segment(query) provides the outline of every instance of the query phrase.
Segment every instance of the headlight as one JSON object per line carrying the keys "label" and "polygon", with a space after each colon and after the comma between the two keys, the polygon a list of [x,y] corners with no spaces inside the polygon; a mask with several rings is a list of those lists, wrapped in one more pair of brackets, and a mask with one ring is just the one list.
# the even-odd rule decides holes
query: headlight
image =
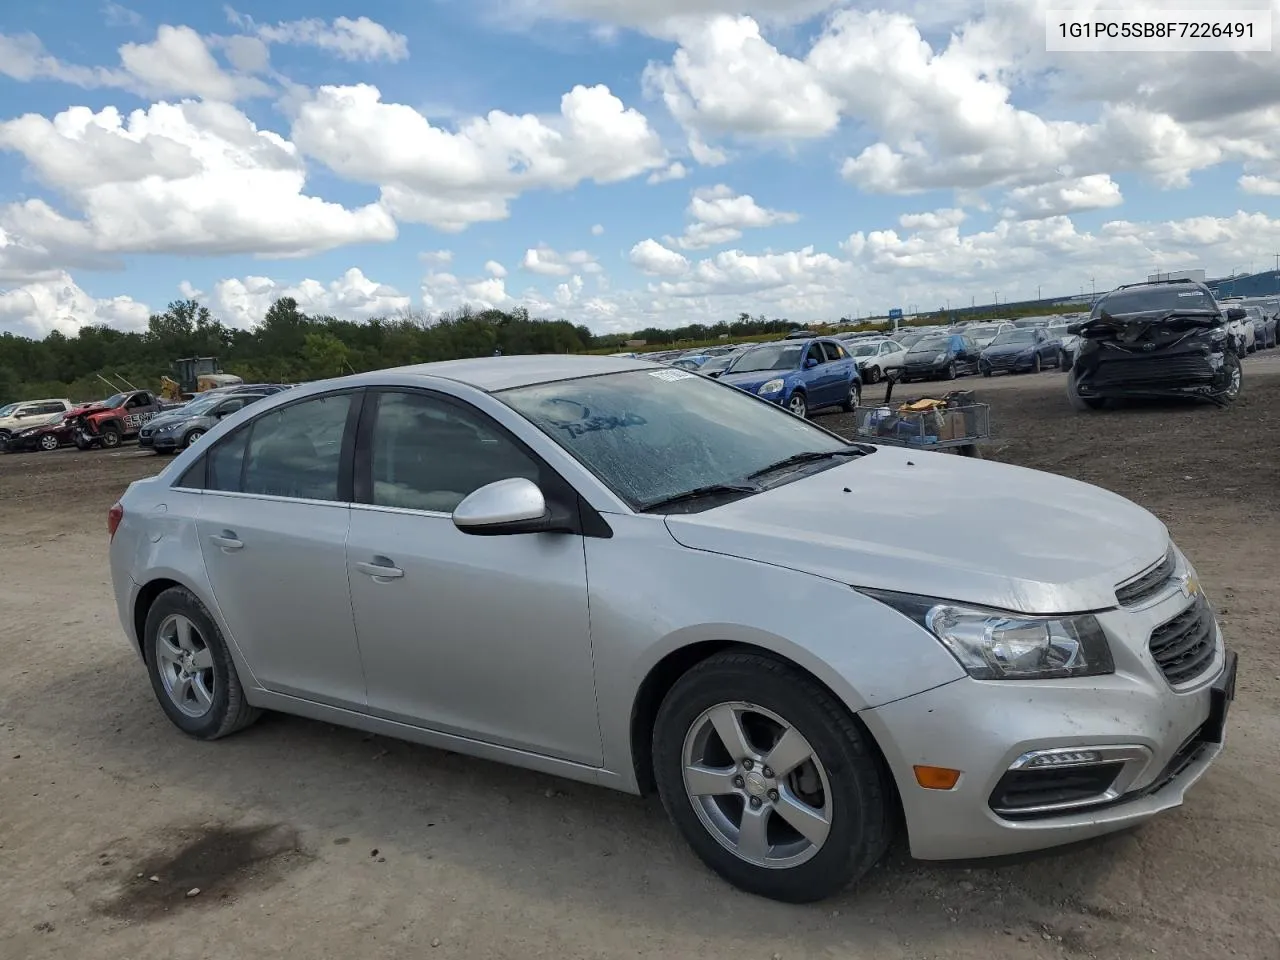
{"label": "headlight", "polygon": [[1020,680],[1094,676],[1114,673],[1115,668],[1107,638],[1096,618],[1092,614],[1045,617],[974,608],[942,600],[868,590],[867,594],[893,607],[934,634],[973,678],[981,680]]}
{"label": "headlight", "polygon": [[933,363],[941,363],[946,361],[948,355],[945,353],[940,353],[935,356]]}
{"label": "headlight", "polygon": [[758,390],[758,395],[764,395],[778,393],[784,388],[784,380],[780,378],[775,378],[764,383]]}

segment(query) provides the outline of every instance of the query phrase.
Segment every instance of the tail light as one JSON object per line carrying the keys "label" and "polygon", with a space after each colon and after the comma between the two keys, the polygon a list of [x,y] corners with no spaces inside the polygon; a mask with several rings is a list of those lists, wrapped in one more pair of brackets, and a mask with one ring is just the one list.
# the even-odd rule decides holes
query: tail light
{"label": "tail light", "polygon": [[124,512],[123,508],[120,502],[116,502],[108,511],[107,526],[110,538],[113,538],[123,518]]}

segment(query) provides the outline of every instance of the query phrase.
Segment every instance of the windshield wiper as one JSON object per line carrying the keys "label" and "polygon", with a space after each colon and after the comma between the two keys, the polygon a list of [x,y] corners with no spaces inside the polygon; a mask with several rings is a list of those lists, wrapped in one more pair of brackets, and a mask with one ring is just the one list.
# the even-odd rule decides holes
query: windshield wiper
{"label": "windshield wiper", "polygon": [[655,509],[694,501],[712,496],[745,495],[763,492],[764,488],[758,484],[752,483],[739,482],[735,483],[716,483],[695,488],[676,495],[661,498],[641,504],[640,509],[645,512]]}
{"label": "windshield wiper", "polygon": [[867,447],[859,445],[848,449],[819,452],[820,451],[809,451],[796,454],[775,462],[748,475],[747,479],[753,480],[781,469],[796,465],[832,459],[837,457],[858,456],[864,455],[870,451]]}

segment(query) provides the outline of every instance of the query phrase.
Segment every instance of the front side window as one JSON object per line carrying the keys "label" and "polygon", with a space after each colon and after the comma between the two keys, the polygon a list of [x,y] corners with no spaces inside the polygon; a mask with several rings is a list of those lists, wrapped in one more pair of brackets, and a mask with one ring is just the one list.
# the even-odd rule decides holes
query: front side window
{"label": "front side window", "polygon": [[339,478],[343,437],[352,399],[350,393],[311,399],[272,410],[255,419],[247,430],[248,441],[245,449],[240,492],[295,498],[334,500],[339,499]]}
{"label": "front side window", "polygon": [[[802,419],[719,382],[679,371],[628,371],[509,389],[495,395],[539,428],[636,509],[712,485],[742,483],[753,474],[796,454],[850,452],[850,445]],[[822,460],[821,465],[837,465],[845,459]]]}
{"label": "front side window", "polygon": [[479,412],[421,393],[385,392],[379,396],[371,443],[372,502],[379,505],[451,513],[466,496],[489,483],[518,476],[539,482],[539,465],[502,431]]}

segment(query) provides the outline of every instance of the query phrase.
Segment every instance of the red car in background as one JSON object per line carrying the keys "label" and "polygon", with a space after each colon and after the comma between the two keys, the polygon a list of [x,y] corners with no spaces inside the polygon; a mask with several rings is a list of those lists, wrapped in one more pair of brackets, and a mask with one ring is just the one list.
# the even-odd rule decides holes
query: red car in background
{"label": "red car in background", "polygon": [[4,452],[10,453],[36,450],[51,451],[74,442],[74,427],[69,418],[73,411],[68,411],[56,415],[42,422],[13,433],[2,445]]}

